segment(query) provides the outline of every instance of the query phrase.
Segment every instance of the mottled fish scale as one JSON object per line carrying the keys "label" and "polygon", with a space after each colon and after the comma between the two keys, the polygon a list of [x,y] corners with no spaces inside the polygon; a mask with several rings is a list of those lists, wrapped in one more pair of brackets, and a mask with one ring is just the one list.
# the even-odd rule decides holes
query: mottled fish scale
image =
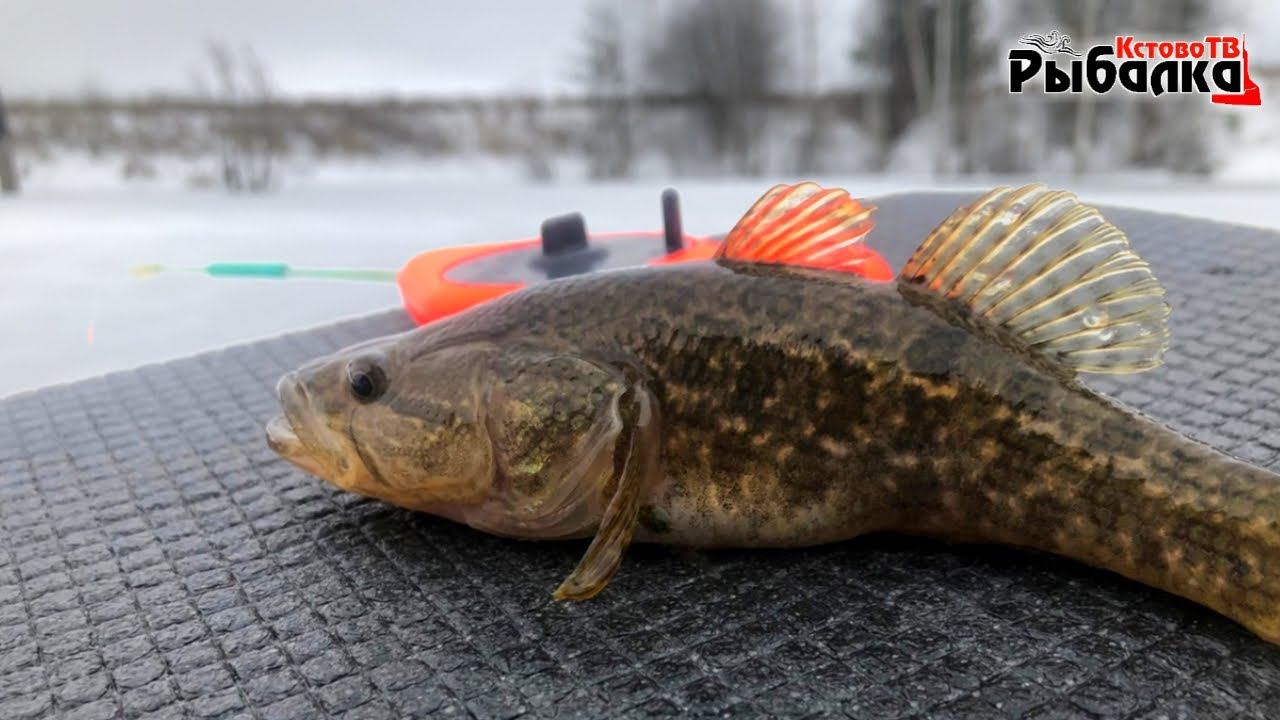
{"label": "mottled fish scale", "polygon": [[[343,357],[305,372],[311,390],[285,392],[296,408],[329,402],[327,438],[341,450],[354,440],[358,456],[328,467],[311,456],[297,461],[326,472],[341,486],[453,518],[494,533],[533,538],[595,537],[576,569],[555,593],[575,600],[594,596],[615,572],[632,539],[702,547],[790,547],[844,540],[879,529],[1044,549],[1123,574],[1216,608],[1271,641],[1280,641],[1280,478],[1199,444],[1079,384],[1075,373],[1132,372],[1159,364],[1168,340],[1169,309],[1150,269],[1098,212],[1068,195],[1035,188],[997,189],[948,218],[911,259],[897,284],[880,284],[849,273],[797,268],[823,254],[807,235],[794,241],[787,228],[811,226],[770,208],[832,206],[820,225],[840,246],[837,266],[855,266],[864,255],[851,250],[868,230],[867,209],[846,195],[808,184],[771,190],[731,235],[720,261],[590,274],[528,289],[392,341],[384,355],[401,387],[363,409],[368,419],[356,430],[357,411],[333,384],[349,367]],[[303,441],[275,425],[281,451],[294,451]],[[761,264],[749,252],[756,246],[791,265]],[[299,418],[294,429],[319,437],[314,418]],[[775,225],[753,237],[756,214]],[[351,362],[370,363],[358,347]]]}
{"label": "mottled fish scale", "polygon": [[[668,479],[647,501],[672,519],[665,533],[641,532],[640,539],[700,545],[806,545],[851,537],[873,530],[898,530],[1035,547],[1075,557],[1203,600],[1214,607],[1280,605],[1276,569],[1265,564],[1280,556],[1280,535],[1275,522],[1256,523],[1257,514],[1280,519],[1280,506],[1272,476],[1173,434],[1168,430],[908,302],[896,288],[784,268],[746,269],[709,265],[588,277],[534,291],[494,316],[527,340],[535,327],[547,344],[572,343],[589,352],[626,352],[643,360],[664,410],[664,464]],[[1247,581],[1248,592],[1229,597],[1217,588]],[[575,330],[596,327],[595,347]]]}

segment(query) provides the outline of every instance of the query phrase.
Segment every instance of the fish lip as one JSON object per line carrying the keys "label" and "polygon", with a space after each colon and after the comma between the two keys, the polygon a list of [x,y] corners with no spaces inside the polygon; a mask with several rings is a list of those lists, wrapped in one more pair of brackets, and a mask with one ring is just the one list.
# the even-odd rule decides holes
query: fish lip
{"label": "fish lip", "polygon": [[286,457],[302,449],[303,444],[298,434],[294,419],[298,417],[299,410],[306,405],[305,391],[298,380],[296,373],[291,372],[281,377],[278,381],[275,389],[277,398],[282,413],[269,421],[266,427],[267,440],[272,449]]}
{"label": "fish lip", "polygon": [[304,385],[299,380],[296,373],[288,373],[277,382],[276,390],[282,413],[272,418],[265,426],[265,433],[268,446],[279,455],[306,472],[319,476],[324,475],[324,464],[314,451],[299,434],[299,429],[305,429],[301,413],[311,405]]}
{"label": "fish lip", "polygon": [[286,415],[282,414],[274,417],[268,422],[265,428],[267,442],[269,447],[278,454],[287,458],[294,456],[302,450],[303,446],[301,441]]}

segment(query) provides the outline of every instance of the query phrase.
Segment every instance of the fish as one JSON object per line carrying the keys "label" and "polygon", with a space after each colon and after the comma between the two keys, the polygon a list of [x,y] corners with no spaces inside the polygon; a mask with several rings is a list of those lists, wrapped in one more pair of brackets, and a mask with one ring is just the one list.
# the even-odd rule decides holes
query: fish
{"label": "fish", "polygon": [[362,343],[288,372],[276,387],[283,412],[266,426],[267,442],[284,459],[340,488],[505,537],[533,540],[590,540],[578,563],[552,594],[559,600],[586,600],[605,589],[633,541],[697,548],[787,548],[838,542],[875,532],[907,533],[963,542],[1011,545],[1064,556],[1184,597],[1229,617],[1268,642],[1280,642],[1280,476],[1225,455],[1086,387],[1080,374],[1138,372],[1159,366],[1170,341],[1166,292],[1120,230],[1072,194],[1038,185],[997,188],[957,210],[926,237],[894,280],[866,272],[875,209],[841,189],[801,183],[772,187],[737,223],[713,260],[573,276],[522,290],[407,333]]}

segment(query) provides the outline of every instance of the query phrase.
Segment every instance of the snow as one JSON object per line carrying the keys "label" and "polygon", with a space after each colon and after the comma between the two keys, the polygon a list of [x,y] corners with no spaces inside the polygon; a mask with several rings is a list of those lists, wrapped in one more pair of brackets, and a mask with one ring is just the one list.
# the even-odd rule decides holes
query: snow
{"label": "snow", "polygon": [[[0,199],[0,333],[6,350],[0,357],[0,395],[185,355],[398,305],[398,294],[392,285],[295,281],[216,280],[180,274],[140,281],[127,272],[137,264],[202,265],[215,261],[285,261],[298,265],[396,268],[416,252],[438,246],[510,239],[533,235],[544,217],[574,210],[584,211],[592,230],[643,229],[658,226],[658,194],[666,184],[659,178],[604,184],[573,180],[531,185],[510,162],[321,166],[300,174],[296,167],[280,191],[260,196],[234,196],[211,190],[195,191],[175,181],[121,183],[103,169],[63,162],[56,173],[33,176],[21,197]],[[1280,205],[1274,185],[1185,182],[1134,176],[1082,183],[1069,178],[1040,180],[1076,191],[1087,201],[1207,216],[1228,221],[1280,228]],[[724,232],[768,185],[787,178],[678,181],[689,232]],[[863,197],[919,189],[987,187],[1026,178],[967,179],[959,185],[939,184],[923,175],[818,178],[824,184],[845,186]]]}
{"label": "snow", "polygon": [[1229,182],[1275,182],[1280,171],[1280,103],[1270,103],[1270,96],[1266,96],[1267,101],[1260,107],[1231,109],[1238,129],[1226,154],[1228,161],[1217,174],[1218,179]]}

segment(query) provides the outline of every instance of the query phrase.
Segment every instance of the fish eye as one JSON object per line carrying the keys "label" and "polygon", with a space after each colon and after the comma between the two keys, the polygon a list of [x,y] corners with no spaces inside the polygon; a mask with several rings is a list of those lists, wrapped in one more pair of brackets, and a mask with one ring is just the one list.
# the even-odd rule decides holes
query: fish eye
{"label": "fish eye", "polygon": [[361,403],[371,402],[379,398],[386,390],[386,378],[385,373],[379,365],[367,359],[359,359],[351,362],[347,368],[348,385],[353,396]]}

